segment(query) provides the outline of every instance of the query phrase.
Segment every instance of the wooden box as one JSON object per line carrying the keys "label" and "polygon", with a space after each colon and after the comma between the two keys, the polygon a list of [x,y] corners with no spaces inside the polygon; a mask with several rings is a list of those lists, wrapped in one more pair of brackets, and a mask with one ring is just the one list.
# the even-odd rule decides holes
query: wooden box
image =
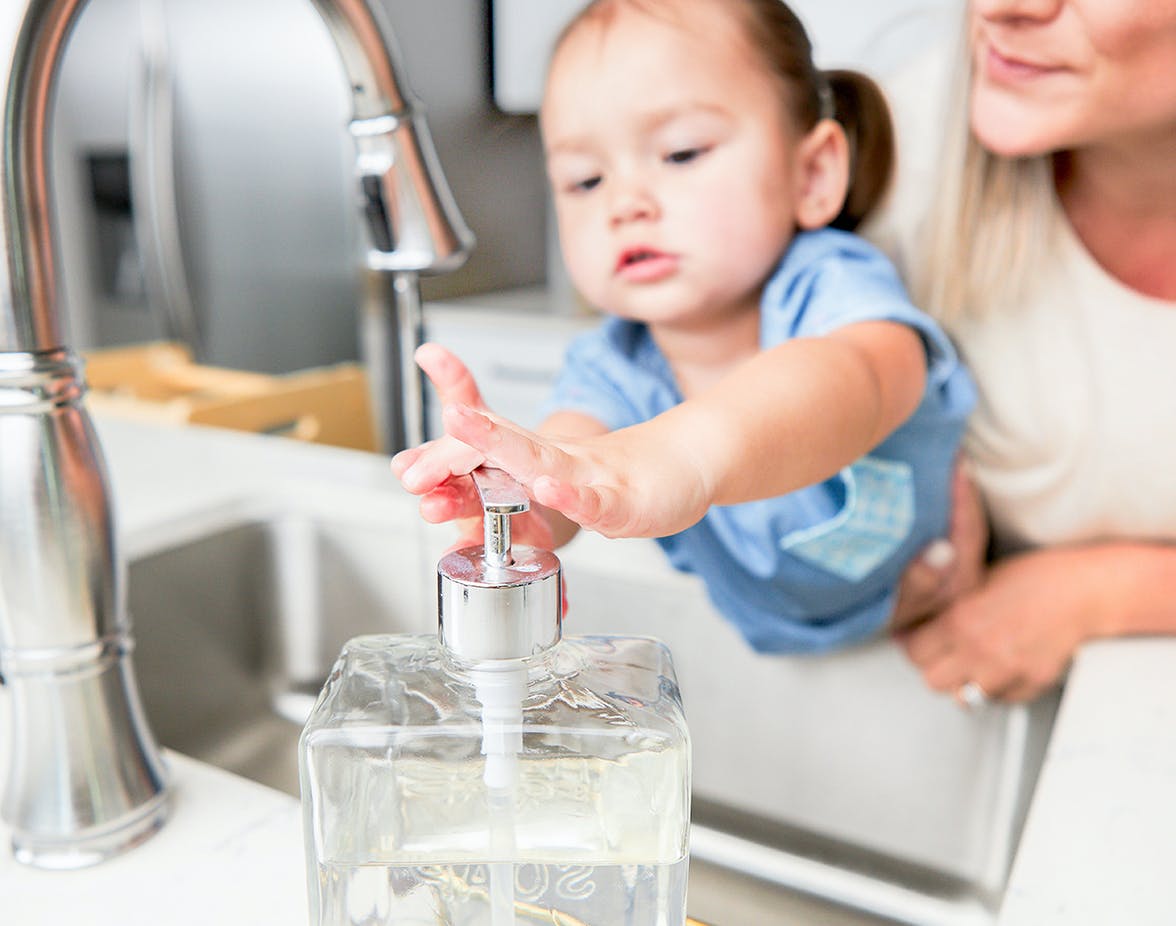
{"label": "wooden box", "polygon": [[84,353],[89,406],[93,411],[165,423],[205,425],[289,437],[294,439],[370,451],[377,449],[366,375],[359,364],[347,363],[281,375],[270,375],[195,364],[188,348],[172,342],[157,342],[118,348],[97,350]]}

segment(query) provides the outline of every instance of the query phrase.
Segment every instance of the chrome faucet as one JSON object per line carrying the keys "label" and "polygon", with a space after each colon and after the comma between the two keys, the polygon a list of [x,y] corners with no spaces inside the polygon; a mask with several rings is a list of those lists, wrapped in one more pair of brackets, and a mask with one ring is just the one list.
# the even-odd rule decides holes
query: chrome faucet
{"label": "chrome faucet", "polygon": [[[48,128],[54,81],[65,44],[85,0],[3,0],[0,4],[0,72],[3,112],[0,236],[4,258],[0,268],[0,671],[10,707],[10,743],[2,814],[19,861],[43,867],[69,868],[92,864],[139,843],[164,824],[168,807],[167,773],[139,702],[130,659],[133,645],[124,599],[126,565],[120,554],[103,454],[82,399],[85,389],[81,361],[64,343],[49,189]],[[420,109],[406,89],[388,28],[373,0],[312,0],[335,40],[352,93],[357,180],[369,235],[364,343],[388,447],[416,442],[424,431],[420,381],[406,352],[420,337],[419,274],[451,270],[463,262],[473,242],[440,173]],[[406,411],[381,416],[380,407]]]}

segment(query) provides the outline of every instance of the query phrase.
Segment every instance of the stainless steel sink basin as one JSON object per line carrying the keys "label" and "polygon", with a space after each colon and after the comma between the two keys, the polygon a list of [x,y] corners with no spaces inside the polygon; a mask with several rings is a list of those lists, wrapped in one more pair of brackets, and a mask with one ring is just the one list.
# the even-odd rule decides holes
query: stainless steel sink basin
{"label": "stainless steel sink basin", "polygon": [[302,517],[247,522],[131,563],[128,602],[135,626],[137,678],[152,727],[163,745],[297,795],[296,740],[305,716],[344,640],[360,632],[404,632],[422,629],[419,575],[394,582],[385,581],[390,567],[402,553],[387,535],[369,535],[351,525],[341,532]]}
{"label": "stainless steel sink basin", "polygon": [[[564,554],[572,603],[567,632],[650,633],[666,639],[675,653],[695,745],[696,782],[690,915],[724,926],[796,923],[836,926],[888,922],[943,924],[990,923],[1053,710],[1049,706],[970,717],[928,695],[897,654],[884,645],[822,660],[783,660],[752,656],[714,615],[693,580],[643,568],[650,550],[589,540]],[[301,724],[344,640],[363,632],[431,632],[435,626],[432,567],[446,538],[424,532],[408,506],[317,504],[313,510],[287,499],[270,505],[251,504],[163,549],[133,552],[128,592],[137,643],[135,667],[151,725],[163,745],[297,796],[296,743]]]}

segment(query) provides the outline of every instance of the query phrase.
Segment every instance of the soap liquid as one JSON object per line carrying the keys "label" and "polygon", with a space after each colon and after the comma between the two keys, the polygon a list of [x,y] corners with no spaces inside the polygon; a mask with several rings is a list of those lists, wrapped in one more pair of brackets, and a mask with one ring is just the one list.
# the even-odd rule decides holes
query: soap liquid
{"label": "soap liquid", "polygon": [[[688,863],[685,858],[666,865],[615,864],[605,865],[516,863],[510,866],[514,881],[513,900],[515,921],[521,926],[681,926],[685,922],[684,897]],[[495,922],[492,900],[491,865],[463,863],[416,866],[368,865],[360,866],[320,865],[318,871],[322,899],[321,922],[349,926],[492,926]]]}
{"label": "soap liquid", "polygon": [[400,761],[397,774],[371,779],[366,790],[337,790],[332,803],[364,806],[369,827],[362,839],[353,827],[335,828],[339,852],[325,852],[316,859],[319,926],[683,926],[688,863],[682,838],[688,806],[674,791],[681,788],[687,752],[663,744],[612,759],[520,761],[515,806],[505,820],[484,787],[481,760],[443,766],[431,761]]}
{"label": "soap liquid", "polygon": [[[554,651],[540,683],[528,688],[526,711],[520,709],[524,694],[511,673],[477,673],[473,685],[440,663],[436,641],[374,637],[358,644],[326,693],[323,719],[309,723],[301,744],[312,909],[318,926],[683,926],[689,798],[689,741],[673,723],[645,725],[643,707],[666,695],[663,677],[640,667],[658,662],[651,641],[625,638],[565,641]],[[633,695],[613,694],[616,686],[636,685]]]}

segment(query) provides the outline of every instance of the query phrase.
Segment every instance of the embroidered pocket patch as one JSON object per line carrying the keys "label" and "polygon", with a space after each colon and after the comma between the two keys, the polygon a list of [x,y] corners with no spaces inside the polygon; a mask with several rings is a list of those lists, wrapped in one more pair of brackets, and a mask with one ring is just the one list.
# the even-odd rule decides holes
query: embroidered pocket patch
{"label": "embroidered pocket patch", "polygon": [[853,581],[862,579],[893,555],[909,535],[915,520],[913,469],[909,463],[865,457],[839,473],[845,487],[845,505],[835,516],[826,521],[788,534],[780,542],[782,548],[795,557],[842,578]]}

